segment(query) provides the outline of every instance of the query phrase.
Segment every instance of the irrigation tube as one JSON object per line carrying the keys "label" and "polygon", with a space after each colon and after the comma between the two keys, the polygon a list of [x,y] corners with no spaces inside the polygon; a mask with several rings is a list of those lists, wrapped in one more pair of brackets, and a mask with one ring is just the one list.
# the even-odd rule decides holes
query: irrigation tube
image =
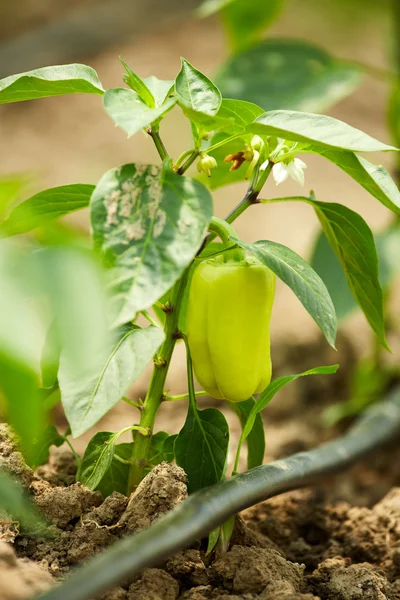
{"label": "irrigation tube", "polygon": [[77,570],[61,585],[40,596],[40,600],[86,600],[140,573],[144,568],[157,566],[171,555],[203,537],[234,514],[259,502],[284,492],[313,484],[327,475],[343,470],[386,443],[400,435],[400,387],[390,394],[386,400],[368,410],[345,435],[334,441],[312,450],[296,454],[288,458],[252,469],[194,494],[148,528],[121,540]]}

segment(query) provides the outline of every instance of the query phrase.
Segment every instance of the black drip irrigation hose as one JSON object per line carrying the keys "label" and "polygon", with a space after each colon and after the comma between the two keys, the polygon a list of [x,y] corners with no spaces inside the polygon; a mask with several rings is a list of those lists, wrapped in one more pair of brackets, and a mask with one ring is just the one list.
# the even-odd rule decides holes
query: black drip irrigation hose
{"label": "black drip irrigation hose", "polygon": [[61,585],[40,596],[40,600],[87,600],[139,574],[145,568],[159,565],[172,554],[181,550],[197,540],[202,538],[233,515],[259,502],[288,491],[312,485],[330,474],[344,470],[359,460],[400,435],[400,388],[397,388],[383,401],[368,410],[345,435],[334,441],[312,450],[296,454],[288,458],[255,468],[230,478],[218,484],[195,493],[165,516],[159,519],[148,528],[123,539],[78,569]]}

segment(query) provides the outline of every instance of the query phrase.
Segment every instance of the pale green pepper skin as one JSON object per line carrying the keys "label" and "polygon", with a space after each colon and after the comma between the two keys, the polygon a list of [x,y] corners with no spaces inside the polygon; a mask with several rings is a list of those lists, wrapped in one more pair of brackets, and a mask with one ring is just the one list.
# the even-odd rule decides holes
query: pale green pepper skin
{"label": "pale green pepper skin", "polygon": [[255,259],[231,260],[227,252],[228,259],[224,254],[201,262],[194,270],[190,288],[187,315],[187,336],[196,378],[201,387],[215,398],[224,399],[233,402],[240,402],[264,390],[271,380],[270,331],[270,323],[275,290],[276,278],[275,274]]}

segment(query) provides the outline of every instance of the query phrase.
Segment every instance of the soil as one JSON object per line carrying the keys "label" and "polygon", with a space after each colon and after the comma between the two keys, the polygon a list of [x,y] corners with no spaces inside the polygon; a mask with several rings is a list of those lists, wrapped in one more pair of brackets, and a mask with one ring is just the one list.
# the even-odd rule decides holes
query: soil
{"label": "soil", "polygon": [[[229,550],[224,554],[206,555],[205,539],[172,557],[161,568],[146,569],[140,577],[102,596],[102,600],[324,600],[400,600],[400,444],[391,444],[346,473],[330,478],[315,489],[290,492],[248,509],[237,519]],[[73,567],[115,542],[120,537],[146,527],[186,497],[185,473],[177,466],[164,463],[156,467],[143,481],[129,499],[118,492],[104,499],[102,495],[75,482],[76,461],[69,451],[62,448],[52,450],[49,462],[33,472],[25,464],[5,426],[0,426],[0,464],[22,481],[52,526],[53,536],[45,539],[27,535],[17,524],[4,518],[0,523],[0,600],[24,598],[44,590],[62,580]],[[328,429],[321,426],[321,411],[334,401],[345,398],[348,392],[350,374],[355,363],[355,353],[343,337],[339,342],[341,364],[347,364],[333,377],[304,377],[280,395],[267,411],[267,461],[312,447],[341,433],[346,426]],[[318,364],[334,362],[322,340],[312,344],[275,349],[275,374],[300,371],[316,357]]]}

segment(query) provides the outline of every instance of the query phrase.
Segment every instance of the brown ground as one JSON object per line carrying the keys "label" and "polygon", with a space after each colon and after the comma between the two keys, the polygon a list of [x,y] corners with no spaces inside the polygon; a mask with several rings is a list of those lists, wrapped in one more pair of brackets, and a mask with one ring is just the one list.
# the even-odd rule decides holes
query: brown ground
{"label": "brown ground", "polygon": [[[146,570],[141,577],[103,596],[103,600],[314,600],[385,600],[400,600],[400,494],[399,443],[383,449],[347,473],[331,478],[316,489],[288,493],[245,511],[235,530],[230,550],[223,556],[206,556],[204,541],[170,559],[160,568]],[[8,584],[0,587],[0,600],[13,600],[48,587],[67,574],[70,568],[129,533],[146,526],[186,497],[185,474],[178,467],[162,464],[149,474],[130,500],[117,492],[104,500],[99,492],[93,492],[74,482],[75,462],[69,451],[62,448],[52,452],[50,462],[33,473],[26,467],[2,428],[0,432],[0,462],[22,478],[42,511],[54,525],[55,539],[38,539],[20,532],[16,524],[3,522],[0,531],[0,579]],[[276,458],[317,445],[341,431],[323,429],[320,418],[321,410],[333,401],[346,396],[349,376],[354,360],[353,351],[345,339],[340,340],[343,361],[348,367],[334,376],[303,378],[276,398],[267,411],[267,458]],[[304,362],[318,356],[321,364],[332,362],[323,342],[307,347],[296,346],[275,350],[277,374],[304,369]],[[179,403],[179,412],[185,413],[185,403]]]}

